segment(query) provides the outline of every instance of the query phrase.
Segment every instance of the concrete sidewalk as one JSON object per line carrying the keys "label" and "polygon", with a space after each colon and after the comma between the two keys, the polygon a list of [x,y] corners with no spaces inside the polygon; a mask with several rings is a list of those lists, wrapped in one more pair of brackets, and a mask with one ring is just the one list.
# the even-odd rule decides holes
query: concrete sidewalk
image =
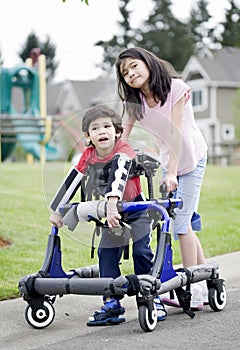
{"label": "concrete sidewalk", "polygon": [[[56,314],[53,323],[47,328],[40,330],[34,329],[26,323],[24,314],[27,304],[22,298],[0,302],[0,350],[22,350],[35,349],[59,342],[63,342],[78,337],[85,336],[90,334],[94,335],[94,332],[99,332],[99,327],[87,327],[86,322],[88,318],[94,311],[100,307],[102,301],[100,296],[65,295],[63,298],[57,298],[54,306]],[[240,291],[240,271],[239,267],[240,261],[240,251],[208,259],[209,262],[214,261],[218,261],[220,268],[220,278],[225,279],[227,292],[234,291]],[[137,320],[138,315],[135,298],[124,297],[123,305],[126,309],[125,317],[128,322]]]}
{"label": "concrete sidewalk", "polygon": [[235,252],[228,254],[223,255],[208,259],[209,262],[213,261],[217,261],[219,263],[220,271],[220,278],[221,278],[225,279],[227,291],[229,291],[233,289],[240,289],[240,250],[239,252]]}

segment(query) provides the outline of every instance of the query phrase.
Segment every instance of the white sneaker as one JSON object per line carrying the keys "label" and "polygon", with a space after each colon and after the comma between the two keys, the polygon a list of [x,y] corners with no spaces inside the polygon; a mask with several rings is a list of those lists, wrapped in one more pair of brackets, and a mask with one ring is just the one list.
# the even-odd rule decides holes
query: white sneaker
{"label": "white sneaker", "polygon": [[174,294],[174,298],[171,298],[170,293],[166,293],[165,296],[161,296],[161,301],[166,305],[174,307],[180,307],[180,305],[177,297],[175,293]]}
{"label": "white sneaker", "polygon": [[191,300],[190,305],[191,309],[198,310],[204,309],[203,308],[203,291],[201,286],[197,283],[193,283],[192,285],[191,283],[191,289],[190,289],[192,296],[191,295]]}
{"label": "white sneaker", "polygon": [[209,303],[208,294],[207,282],[208,281],[204,280],[197,283],[198,284],[201,286],[203,295],[203,302],[206,306]]}
{"label": "white sneaker", "polygon": [[[190,291],[192,295],[191,297],[190,308],[194,310],[202,310],[204,305],[204,304],[208,304],[208,290],[207,285],[205,279],[204,281],[196,282],[192,284],[191,283]],[[174,299],[169,298],[171,297],[165,296],[167,297],[162,296],[161,299],[163,303],[169,306],[180,307],[179,301],[178,300],[174,292]]]}

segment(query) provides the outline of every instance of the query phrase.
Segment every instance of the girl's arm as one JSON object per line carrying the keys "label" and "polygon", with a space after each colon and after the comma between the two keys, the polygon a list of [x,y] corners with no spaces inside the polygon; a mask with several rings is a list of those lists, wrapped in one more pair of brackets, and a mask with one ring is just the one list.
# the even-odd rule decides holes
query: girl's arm
{"label": "girl's arm", "polygon": [[185,94],[173,107],[172,111],[171,126],[171,134],[169,146],[169,151],[170,157],[168,166],[166,179],[163,180],[167,185],[169,193],[170,192],[175,190],[178,184],[177,177],[177,173],[182,144],[182,128],[183,116],[185,101]]}

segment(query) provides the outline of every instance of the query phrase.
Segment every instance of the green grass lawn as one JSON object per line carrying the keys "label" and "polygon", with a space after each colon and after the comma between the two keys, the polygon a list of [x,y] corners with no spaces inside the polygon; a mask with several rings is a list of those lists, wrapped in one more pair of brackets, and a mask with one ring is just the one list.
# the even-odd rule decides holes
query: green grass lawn
{"label": "green grass lawn", "polygon": [[[29,164],[21,163],[1,163],[0,168],[0,237],[10,239],[12,243],[10,246],[0,249],[0,300],[18,297],[18,282],[21,277],[39,271],[43,262],[47,241],[51,228],[49,221],[49,202],[58,187],[70,165],[61,163],[48,163],[43,167],[38,163]],[[208,165],[203,186],[199,212],[201,213],[203,222],[203,232],[199,234],[206,257],[213,257],[218,255],[240,250],[240,188],[239,184],[240,172],[240,167],[224,167]],[[75,232],[69,231],[65,228],[61,230],[61,237],[63,257],[63,266],[65,270],[97,263],[96,253],[94,259],[90,259],[90,250],[93,228],[93,224],[85,223],[78,226]],[[174,263],[179,264],[181,261],[178,242],[173,242]],[[122,262],[122,273],[132,273],[131,260]],[[158,181],[155,176],[156,187]]]}

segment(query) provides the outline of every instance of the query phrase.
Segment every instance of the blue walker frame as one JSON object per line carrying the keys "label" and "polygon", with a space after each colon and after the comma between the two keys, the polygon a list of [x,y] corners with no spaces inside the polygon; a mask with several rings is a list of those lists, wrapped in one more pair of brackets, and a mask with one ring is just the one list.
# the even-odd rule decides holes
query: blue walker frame
{"label": "blue walker frame", "polygon": [[160,189],[162,195],[162,199],[153,199],[152,172],[151,167],[144,170],[147,177],[149,194],[149,200],[137,202],[127,202],[123,201],[118,203],[119,210],[122,214],[137,212],[149,211],[156,214],[157,222],[158,237],[152,271],[147,275],[122,275],[116,278],[98,278],[98,265],[92,265],[65,272],[62,266],[62,257],[60,237],[58,228],[53,225],[49,237],[44,260],[40,272],[25,276],[20,279],[18,288],[21,295],[28,305],[25,312],[26,321],[33,327],[39,329],[49,326],[55,317],[54,303],[57,295],[62,296],[66,294],[93,295],[117,295],[122,296],[126,294],[130,296],[136,296],[138,311],[138,318],[140,326],[144,331],[149,332],[155,329],[157,322],[157,312],[153,300],[155,296],[168,292],[176,292],[180,305],[187,314],[193,319],[194,314],[190,309],[190,302],[191,294],[181,287],[185,286],[189,288],[190,284],[203,280],[207,280],[210,307],[215,311],[220,311],[226,306],[226,294],[225,281],[219,278],[219,266],[217,262],[209,263],[190,267],[185,269],[175,270],[172,264],[171,236],[169,232],[170,218],[174,216],[174,208],[181,208],[183,204],[180,198],[176,199],[167,197],[164,188]]}

